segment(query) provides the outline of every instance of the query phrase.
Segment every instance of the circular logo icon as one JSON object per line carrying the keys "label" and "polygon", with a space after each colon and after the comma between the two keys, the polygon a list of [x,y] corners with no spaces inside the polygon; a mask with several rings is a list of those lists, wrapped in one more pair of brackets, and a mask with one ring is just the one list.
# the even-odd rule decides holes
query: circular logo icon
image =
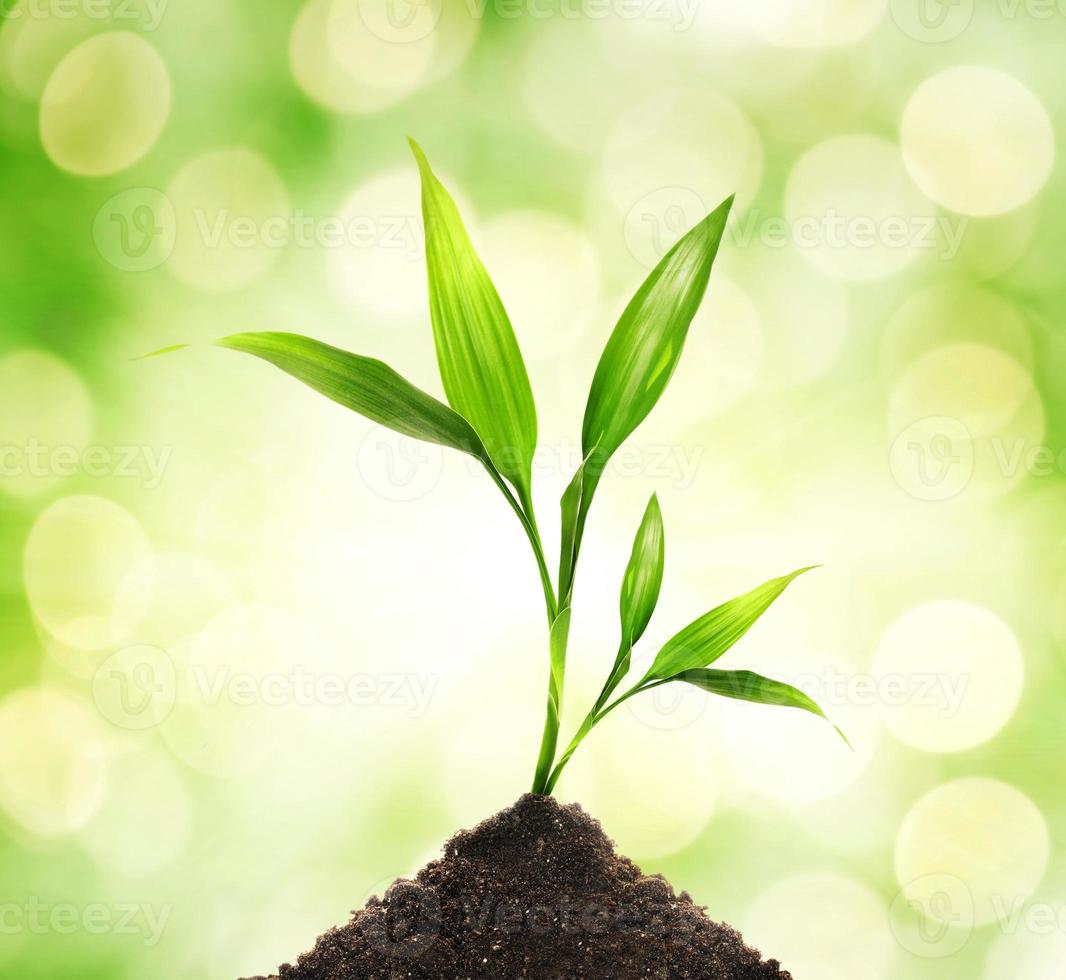
{"label": "circular logo icon", "polygon": [[890,926],[899,945],[916,956],[928,959],[946,958],[956,954],[967,945],[975,925],[975,908],[972,894],[965,882],[954,876],[946,874],[931,874],[908,884],[896,897],[890,909]]}
{"label": "circular logo icon", "polygon": [[[442,903],[436,889],[419,881],[398,879],[389,883],[382,881],[373,889],[360,923],[360,930],[367,942],[381,954],[393,959],[412,960],[424,955],[436,941],[442,926]],[[383,898],[376,898],[383,892]]]}
{"label": "circular logo icon", "polygon": [[640,723],[650,728],[667,731],[674,731],[686,728],[697,722],[704,714],[710,700],[705,694],[689,684],[682,682],[675,682],[662,685],[628,700],[626,706],[630,714]]}
{"label": "circular logo icon", "polygon": [[690,188],[671,186],[658,189],[645,195],[630,209],[625,218],[623,232],[628,250],[641,265],[649,269],[654,268],[683,234],[705,216],[707,211],[700,196]]}
{"label": "circular logo icon", "polygon": [[161,192],[152,188],[134,188],[120,193],[108,200],[98,211],[93,224],[93,238],[97,249],[103,258],[114,267],[126,272],[145,272],[159,267],[171,256],[176,238],[176,218],[172,202]]}
{"label": "circular logo icon", "polygon": [[435,489],[440,480],[443,467],[443,448],[437,445],[424,443],[380,426],[375,426],[363,440],[358,449],[357,464],[359,474],[368,487],[384,499],[399,502],[410,502],[424,497]]}
{"label": "circular logo icon", "polygon": [[973,19],[975,8],[974,0],[890,0],[890,11],[893,21],[902,32],[913,39],[923,43],[942,43],[958,37],[968,28]]}
{"label": "circular logo icon", "polygon": [[443,0],[357,0],[359,16],[366,27],[376,37],[393,44],[406,44],[424,40],[436,30],[443,11]]}
{"label": "circular logo icon", "polygon": [[128,730],[143,731],[161,724],[171,713],[177,701],[177,676],[173,661],[165,651],[154,646],[138,645],[120,650],[102,663],[95,673],[92,683],[93,700],[101,714],[109,721],[119,727]]}
{"label": "circular logo icon", "polygon": [[889,462],[893,477],[898,486],[912,497],[925,501],[942,501],[957,497],[969,484],[974,472],[974,444],[968,429],[960,420],[946,416],[933,416],[912,423],[897,436],[890,449]]}

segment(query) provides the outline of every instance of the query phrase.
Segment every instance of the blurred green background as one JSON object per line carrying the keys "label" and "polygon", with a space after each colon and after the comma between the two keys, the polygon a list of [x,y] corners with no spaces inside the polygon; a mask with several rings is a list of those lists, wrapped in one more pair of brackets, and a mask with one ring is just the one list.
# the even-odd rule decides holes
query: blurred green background
{"label": "blurred green background", "polygon": [[1060,165],[1066,11],[1037,0],[760,0],[312,0],[304,5],[223,0],[8,0],[0,32],[0,300],[4,314],[0,350],[0,976],[222,980],[275,970],[394,877],[418,869],[450,833],[513,801],[530,784],[548,672],[538,582],[519,527],[489,482],[463,459],[392,437],[255,361],[204,347],[144,362],[137,355],[246,329],[295,330],[380,358],[439,394],[428,323],[417,177],[404,137],[415,135],[454,194],[516,326],[538,399],[542,447],[534,469],[541,524],[554,550],[557,499],[577,463],[581,412],[599,352],[626,299],[679,233],[734,190],[739,202],[681,367],[662,403],[616,459],[593,511],[578,584],[564,737],[595,695],[614,653],[619,578],[648,493],[658,491],[668,528],[665,591],[642,655],[714,603],[799,564],[825,564],[793,587],[723,664],[754,667],[805,688],[851,735],[854,754],[810,716],[689,695],[638,698],[595,732],[560,782],[647,871],[660,871],[804,980],[1049,979],[1066,963],[1066,788],[1062,779],[1066,468],[1062,268],[1066,205]]}

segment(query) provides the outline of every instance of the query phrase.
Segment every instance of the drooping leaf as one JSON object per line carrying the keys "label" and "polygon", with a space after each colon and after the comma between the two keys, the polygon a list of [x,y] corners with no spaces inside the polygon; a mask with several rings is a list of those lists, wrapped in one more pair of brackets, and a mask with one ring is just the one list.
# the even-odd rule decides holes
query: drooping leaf
{"label": "drooping leaf", "polygon": [[283,332],[237,333],[217,341],[218,346],[254,355],[274,365],[334,401],[382,425],[408,436],[461,450],[486,461],[486,450],[477,434],[465,419],[449,407],[413,385],[381,361],[347,352],[307,337]]}
{"label": "drooping leaf", "polygon": [[691,623],[672,638],[661,649],[644,680],[669,679],[682,672],[706,667],[718,659],[739,640],[781,594],[793,580],[814,566],[808,566],[785,576],[773,579],[744,595],[722,604]]}
{"label": "drooping leaf", "polygon": [[684,235],[673,247],[642,284],[623,313],[605,347],[594,376],[585,413],[582,432],[583,452],[587,455],[594,446],[598,446],[598,455],[608,459],[650,412],[665,389],[677,365],[692,320],[703,297],[733,202],[732,196]]}
{"label": "drooping leaf", "polygon": [[657,603],[662,582],[664,563],[664,533],[661,512],[656,495],[652,494],[634,541],[629,562],[623,578],[620,601],[620,613],[622,633],[622,648],[628,650],[640,639],[648,625]]}
{"label": "drooping leaf", "polygon": [[[830,721],[819,705],[812,699],[795,687],[746,670],[735,671],[696,669],[678,674],[674,679],[687,682],[715,695],[762,704],[798,708],[809,712],[825,720]],[[833,726],[846,744],[851,744],[838,726]]]}
{"label": "drooping leaf", "polygon": [[515,334],[500,297],[470,241],[454,201],[432,171],[419,145],[410,141],[421,175],[431,318],[439,368],[445,392],[452,407],[466,418],[481,438],[498,470],[515,485],[524,501],[529,497],[532,457],[536,447],[537,420],[531,387]]}

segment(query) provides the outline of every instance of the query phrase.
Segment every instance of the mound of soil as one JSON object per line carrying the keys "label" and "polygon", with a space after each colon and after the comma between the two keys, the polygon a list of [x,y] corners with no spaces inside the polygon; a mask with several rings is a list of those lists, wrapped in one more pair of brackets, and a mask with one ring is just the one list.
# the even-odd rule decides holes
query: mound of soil
{"label": "mound of soil", "polygon": [[765,961],[729,925],[712,922],[685,892],[677,895],[662,876],[644,876],[630,860],[616,855],[600,825],[575,804],[564,806],[551,797],[529,795],[470,831],[460,832],[447,843],[443,858],[427,865],[413,881],[398,879],[379,900],[376,896],[343,927],[330,930],[294,965],[283,965],[273,980],[568,980],[582,977],[597,980],[792,980],[775,960]]}

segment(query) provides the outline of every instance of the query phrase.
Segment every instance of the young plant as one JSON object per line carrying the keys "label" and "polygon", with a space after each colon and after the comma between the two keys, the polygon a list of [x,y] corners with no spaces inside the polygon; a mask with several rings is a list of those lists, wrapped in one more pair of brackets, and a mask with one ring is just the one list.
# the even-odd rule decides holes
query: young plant
{"label": "young plant", "polygon": [[711,669],[805,568],[775,579],[702,615],[666,642],[643,677],[617,697],[616,692],[630,673],[633,650],[649,623],[658,600],[664,565],[664,530],[658,500],[653,494],[638,529],[621,587],[619,647],[603,688],[560,758],[558,750],[572,600],[583,533],[594,495],[612,455],[654,408],[677,366],[691,322],[706,290],[733,201],[731,196],[690,230],[670,250],[637,290],[608,339],[593,379],[582,425],[582,462],[561,499],[561,548],[557,579],[552,580],[534,513],[531,482],[532,457],[537,444],[537,416],[527,372],[506,310],[468,236],[453,199],[434,174],[421,148],[410,142],[421,174],[431,322],[446,404],[417,388],[381,361],[341,350],[307,337],[277,332],[241,333],[222,338],[217,345],[264,359],[327,397],[380,424],[408,436],[463,451],[478,459],[517,517],[530,544],[540,578],[549,629],[549,670],[546,718],[532,786],[533,793],[551,794],[568,761],[589,732],[620,704],[641,693],[669,683],[687,683],[719,696],[801,709],[826,718],[816,703],[794,687],[750,672]]}

